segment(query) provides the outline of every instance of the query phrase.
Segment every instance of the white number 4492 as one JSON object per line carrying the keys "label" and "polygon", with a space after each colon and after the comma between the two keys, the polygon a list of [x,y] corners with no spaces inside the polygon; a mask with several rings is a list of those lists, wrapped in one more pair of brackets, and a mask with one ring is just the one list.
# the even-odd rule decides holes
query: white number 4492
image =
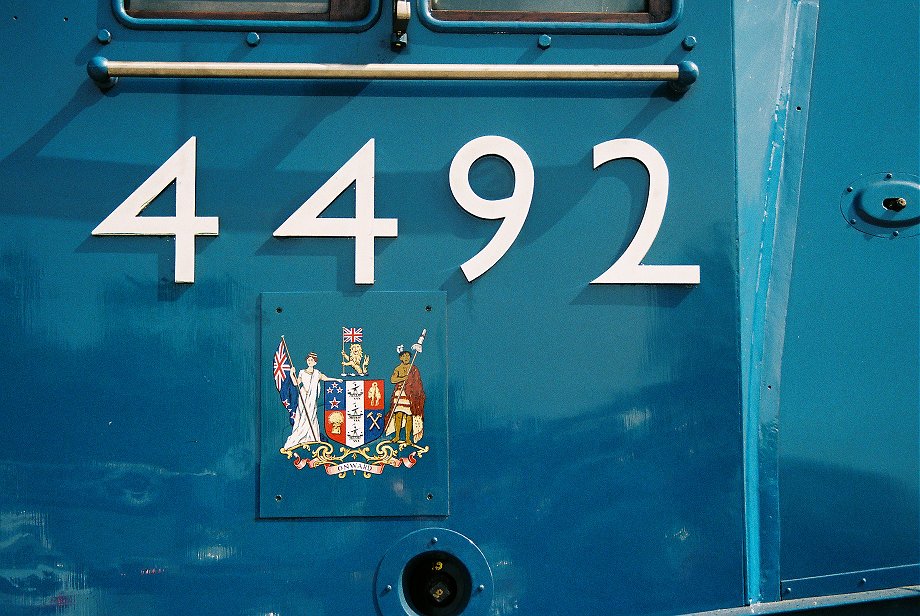
{"label": "white number 4492", "polygon": [[[460,266],[468,281],[473,281],[494,266],[514,243],[529,213],[534,189],[534,167],[527,153],[515,142],[501,136],[483,136],[466,143],[456,154],[450,166],[449,177],[452,194],[460,207],[477,218],[502,221],[494,236],[481,251]],[[92,235],[175,236],[175,282],[194,283],[195,238],[200,235],[218,236],[218,217],[197,217],[195,208],[196,138],[192,137],[93,230]],[[397,219],[374,217],[374,138],[370,140],[344,164],[273,232],[275,237],[347,237],[355,239],[355,284],[374,284],[374,244],[377,237],[397,237]],[[591,284],[698,284],[701,279],[699,265],[646,265],[641,263],[653,243],[663,221],[668,196],[669,178],[667,166],[661,154],[651,145],[636,139],[614,139],[593,147],[594,168],[613,160],[631,158],[643,163],[649,174],[649,191],[644,214],[636,234],[624,252],[603,274],[592,280]],[[469,170],[476,161],[485,156],[499,156],[509,163],[514,173],[515,186],[511,196],[492,200],[481,198],[469,184]],[[141,212],[174,181],[176,185],[176,216],[140,216]],[[324,218],[319,215],[353,183],[355,187],[355,218]]]}

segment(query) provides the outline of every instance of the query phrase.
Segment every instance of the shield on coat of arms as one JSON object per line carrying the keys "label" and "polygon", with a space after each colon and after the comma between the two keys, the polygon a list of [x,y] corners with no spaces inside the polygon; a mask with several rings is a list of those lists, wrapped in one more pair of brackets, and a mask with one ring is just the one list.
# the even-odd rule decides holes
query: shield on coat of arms
{"label": "shield on coat of arms", "polygon": [[324,384],[324,426],[327,437],[331,440],[352,448],[361,446],[376,439],[383,435],[385,399],[383,380],[347,380],[343,382],[328,382]]}

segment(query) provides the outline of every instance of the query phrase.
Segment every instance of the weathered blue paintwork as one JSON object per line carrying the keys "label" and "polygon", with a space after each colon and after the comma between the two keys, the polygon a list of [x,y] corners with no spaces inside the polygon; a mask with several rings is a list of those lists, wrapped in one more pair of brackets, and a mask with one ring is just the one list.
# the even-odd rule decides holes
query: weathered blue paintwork
{"label": "weathered blue paintwork", "polygon": [[[632,36],[553,31],[552,46],[540,49],[535,32],[443,32],[412,21],[406,50],[391,52],[388,4],[365,32],[282,32],[264,27],[254,48],[236,23],[226,30],[132,29],[107,0],[40,4],[16,0],[1,9],[0,36],[7,44],[0,153],[0,418],[0,613],[373,614],[380,605],[374,578],[395,568],[392,555],[410,556],[400,539],[423,528],[444,527],[470,538],[489,566],[492,614],[678,614],[767,602],[757,612],[782,611],[783,599],[918,584],[917,238],[867,239],[840,215],[840,192],[855,178],[887,171],[917,173],[917,7],[899,3],[912,19],[888,19],[866,2],[853,7],[806,0],[762,6],[706,0],[684,2],[672,29]],[[445,293],[450,514],[387,518],[385,496],[362,503],[361,518],[259,519],[262,398],[268,388],[260,299],[264,293],[336,292],[354,298],[387,291]],[[104,93],[86,75],[87,62],[97,55],[123,60],[373,63],[661,64],[693,61],[701,77],[683,97],[658,84],[205,81],[124,79]],[[493,269],[469,284],[457,267],[487,243],[498,223],[472,218],[454,203],[447,180],[450,161],[462,144],[488,133],[509,137],[525,148],[537,172],[534,201],[520,237]],[[220,217],[220,236],[196,240],[196,283],[174,284],[172,239],[90,236],[92,229],[191,136],[197,137],[197,214]],[[272,231],[372,136],[376,141],[376,216],[399,218],[399,238],[376,240],[376,282],[370,289],[354,286],[354,240],[272,238]],[[592,170],[591,147],[621,136],[642,139],[661,151],[672,174],[667,212],[646,263],[700,264],[699,286],[588,286],[628,244],[643,214],[648,178],[640,164],[626,159]],[[509,194],[513,183],[505,165],[484,159],[469,174],[476,191],[493,198]],[[174,202],[168,189],[144,213],[170,216]],[[353,201],[347,191],[323,215],[352,216]],[[840,102],[856,56],[861,86]],[[869,592],[846,601],[878,599]]]}

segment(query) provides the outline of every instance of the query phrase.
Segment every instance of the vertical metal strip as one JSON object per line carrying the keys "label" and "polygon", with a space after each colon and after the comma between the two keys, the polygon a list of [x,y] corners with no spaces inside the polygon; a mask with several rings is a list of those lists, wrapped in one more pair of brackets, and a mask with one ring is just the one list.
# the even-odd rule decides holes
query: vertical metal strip
{"label": "vertical metal strip", "polygon": [[778,465],[780,381],[787,309],[794,254],[800,191],[805,153],[808,113],[817,34],[819,0],[793,0],[789,39],[793,42],[788,87],[781,92],[777,107],[767,183],[765,187],[767,219],[763,228],[761,260],[753,320],[750,390],[748,408],[760,413],[750,412],[746,422],[746,445],[748,472],[747,504],[748,546],[748,589],[750,602],[776,601],[781,598],[780,579],[780,537]]}

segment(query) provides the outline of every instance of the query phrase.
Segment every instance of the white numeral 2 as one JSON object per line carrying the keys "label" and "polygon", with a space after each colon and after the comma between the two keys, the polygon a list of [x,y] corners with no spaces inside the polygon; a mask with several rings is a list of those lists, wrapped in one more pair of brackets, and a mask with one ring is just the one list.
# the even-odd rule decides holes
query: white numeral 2
{"label": "white numeral 2", "polygon": [[[92,231],[93,236],[175,236],[175,282],[180,283],[193,283],[195,278],[195,239],[197,235],[218,236],[218,217],[199,217],[195,215],[196,151],[196,138],[192,137],[180,148]],[[176,185],[176,215],[171,217],[149,216],[140,216],[141,212],[174,181]]]}
{"label": "white numeral 2", "polygon": [[[374,181],[375,147],[374,138],[370,140],[341,167],[302,205],[272,233],[276,237],[355,237],[355,284],[374,284],[374,245],[376,237],[397,237],[397,219],[379,219],[374,217]],[[355,218],[319,218],[320,214],[353,183],[355,184]]]}
{"label": "white numeral 2", "polygon": [[593,164],[595,169],[609,161],[625,158],[636,159],[645,166],[649,174],[649,190],[646,209],[635,236],[627,248],[617,261],[590,284],[700,284],[700,269],[698,265],[645,265],[641,263],[654,241],[663,220],[668,195],[669,175],[665,160],[653,146],[636,139],[615,139],[596,145],[593,150]]}

